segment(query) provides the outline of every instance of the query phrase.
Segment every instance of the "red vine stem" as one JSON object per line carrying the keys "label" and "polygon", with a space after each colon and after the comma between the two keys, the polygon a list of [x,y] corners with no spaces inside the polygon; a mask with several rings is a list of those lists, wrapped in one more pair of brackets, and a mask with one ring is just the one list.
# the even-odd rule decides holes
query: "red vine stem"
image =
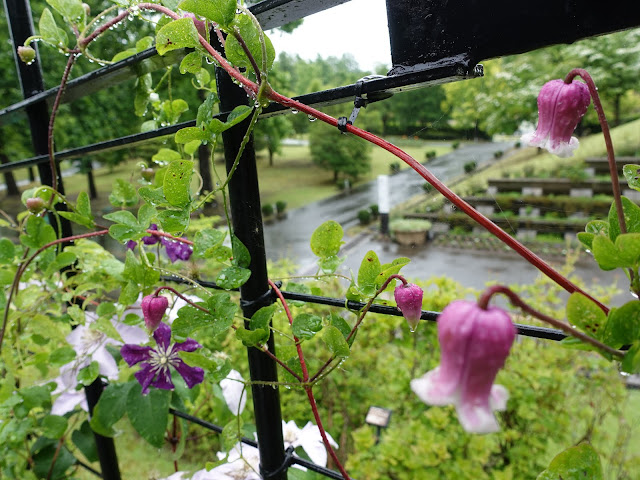
{"label": "red vine stem", "polygon": [[585,82],[589,90],[602,130],[605,142],[614,198],[621,233],[627,233],[627,231],[621,199],[621,194],[618,174],[613,145],[608,124],[599,96],[596,85],[588,72],[583,69],[577,68],[570,71],[564,80],[565,84],[570,84],[575,77],[580,76]]}
{"label": "red vine stem", "polygon": [[[313,386],[308,383],[309,379],[308,370],[300,342],[294,335],[300,363],[303,374],[303,387],[307,395],[313,414],[317,426],[321,435],[325,447],[345,480],[351,479],[339,460],[329,441],[325,430],[321,420],[313,392]],[[293,325],[293,317],[286,301],[280,290],[274,282],[269,279],[269,284],[276,294],[282,304],[290,324]]]}
{"label": "red vine stem", "polygon": [[580,340],[585,343],[588,343],[610,354],[619,358],[624,357],[624,353],[600,342],[597,340],[577,330],[568,324],[557,320],[536,310],[527,304],[514,292],[505,286],[500,285],[496,285],[488,288],[478,299],[478,306],[486,310],[492,296],[496,294],[501,293],[508,297],[512,304],[529,314],[547,323]]}

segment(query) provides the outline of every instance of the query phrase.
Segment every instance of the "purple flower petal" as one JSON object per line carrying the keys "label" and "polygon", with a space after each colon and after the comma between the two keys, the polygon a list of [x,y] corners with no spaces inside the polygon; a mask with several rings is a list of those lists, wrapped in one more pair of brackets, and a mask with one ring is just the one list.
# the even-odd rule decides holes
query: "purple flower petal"
{"label": "purple flower petal", "polygon": [[130,240],[126,242],[126,247],[131,250],[134,250],[137,245],[137,241],[136,243],[134,240]]}
{"label": "purple flower petal", "polygon": [[172,347],[172,352],[183,351],[188,352],[192,352],[199,348],[202,348],[202,345],[190,338],[188,338],[183,342],[174,344],[173,349]]}
{"label": "purple flower petal", "polygon": [[158,371],[155,380],[151,384],[153,387],[166,390],[174,390],[174,385],[171,378],[170,370],[168,365]]}
{"label": "purple flower petal", "polygon": [[150,353],[152,350],[152,348],[147,346],[141,346],[129,344],[125,344],[121,349],[120,352],[123,358],[130,367],[141,362],[149,360],[151,357]]}
{"label": "purple flower petal", "polygon": [[147,363],[142,363],[142,369],[134,374],[135,377],[138,381],[142,387],[142,394],[145,395],[149,392],[149,387],[152,383],[154,379],[155,375],[155,370],[152,366]]}
{"label": "purple flower petal", "polygon": [[[142,238],[143,243],[146,245],[152,245],[157,244],[159,240],[157,236],[153,235],[149,235],[151,236],[146,236]],[[151,230],[158,230],[157,224],[151,224],[149,228]]]}
{"label": "purple flower petal", "polygon": [[203,382],[204,376],[204,371],[202,368],[189,366],[180,359],[172,361],[174,367],[178,373],[182,376],[185,382],[190,389],[194,387],[195,385]]}
{"label": "purple flower petal", "polygon": [[171,333],[171,328],[167,325],[165,323],[161,322],[156,329],[153,334],[153,336],[156,342],[162,349],[166,351],[170,345]]}

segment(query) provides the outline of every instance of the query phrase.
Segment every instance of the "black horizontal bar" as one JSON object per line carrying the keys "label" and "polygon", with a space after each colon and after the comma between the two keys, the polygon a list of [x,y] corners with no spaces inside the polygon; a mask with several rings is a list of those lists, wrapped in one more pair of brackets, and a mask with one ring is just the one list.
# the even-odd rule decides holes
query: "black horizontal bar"
{"label": "black horizontal bar", "polygon": [[[481,66],[477,66],[471,71],[466,70],[464,64],[444,64],[440,62],[432,65],[424,70],[392,76],[383,76],[364,81],[359,85],[357,83],[303,95],[294,98],[304,104],[319,107],[352,101],[357,93],[372,97],[377,93],[392,93],[409,90],[424,86],[438,84],[448,81],[459,80],[483,75]],[[55,157],[57,161],[82,157],[102,152],[127,148],[175,133],[182,128],[195,126],[195,120],[191,120],[152,131],[134,134],[67,150],[56,152]],[[42,155],[6,164],[0,165],[0,172],[8,171],[48,162],[48,155]],[[288,109],[278,104],[272,104],[262,112],[260,119],[290,112]],[[228,112],[218,114],[214,118],[225,119]]]}
{"label": "black horizontal bar", "polygon": [[[68,82],[62,98],[64,104],[106,88],[177,63],[191,50],[183,49],[172,51],[163,56],[158,55],[156,49],[153,47],[115,63],[88,73]],[[265,30],[278,27],[290,22],[333,7],[350,0],[267,0],[249,7],[256,16]],[[52,102],[60,87],[54,87],[29,98],[0,110],[0,122],[5,115],[17,112],[35,103],[45,100]]]}
{"label": "black horizontal bar", "polygon": [[[284,298],[288,300],[300,301],[311,303],[344,308],[354,311],[358,311],[365,307],[365,303],[336,298],[312,295],[294,292],[281,291]],[[560,341],[567,337],[567,334],[557,329],[521,324],[515,324],[518,335],[556,341]],[[376,313],[395,316],[403,316],[397,307],[374,304],[370,308],[371,313]],[[421,320],[436,322],[440,312],[428,311],[423,310],[421,316]],[[222,289],[213,282],[201,281],[199,279],[198,284],[206,288]],[[169,277],[165,276],[160,278],[165,281],[171,281],[177,283],[187,283],[183,280],[176,277]],[[625,346],[620,350],[626,350],[629,346]]]}
{"label": "black horizontal bar", "polygon": [[[341,474],[296,456],[291,458],[291,462],[299,465],[330,478],[337,480],[342,480],[343,478]],[[215,432],[221,434],[224,428],[199,418],[180,411],[170,407],[169,412],[175,416],[196,424],[204,428]],[[245,444],[257,448],[258,446],[257,442],[247,437],[241,437],[240,441]]]}

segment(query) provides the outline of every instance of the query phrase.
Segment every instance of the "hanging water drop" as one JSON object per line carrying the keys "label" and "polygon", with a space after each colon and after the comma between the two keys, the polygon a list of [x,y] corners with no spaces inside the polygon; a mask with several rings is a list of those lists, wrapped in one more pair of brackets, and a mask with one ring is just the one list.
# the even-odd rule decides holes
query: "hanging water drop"
{"label": "hanging water drop", "polygon": [[316,121],[317,119],[317,118],[310,114],[308,116],[309,121],[312,122]]}
{"label": "hanging water drop", "polygon": [[291,113],[295,115],[296,114],[298,113],[298,110],[294,108],[291,108]]}

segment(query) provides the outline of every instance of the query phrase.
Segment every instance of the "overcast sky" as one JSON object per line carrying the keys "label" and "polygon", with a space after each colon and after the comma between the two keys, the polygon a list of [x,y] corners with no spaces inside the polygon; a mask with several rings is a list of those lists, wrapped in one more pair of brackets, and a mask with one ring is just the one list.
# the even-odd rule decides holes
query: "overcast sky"
{"label": "overcast sky", "polygon": [[316,58],[318,54],[325,58],[329,56],[341,56],[346,53],[351,53],[359,64],[361,69],[373,72],[377,64],[383,64],[390,68],[391,62],[385,0],[352,0],[341,5],[305,18],[303,25],[290,34],[275,32],[270,32],[269,36],[273,43],[277,54],[283,51],[292,54],[297,54],[308,60]]}

